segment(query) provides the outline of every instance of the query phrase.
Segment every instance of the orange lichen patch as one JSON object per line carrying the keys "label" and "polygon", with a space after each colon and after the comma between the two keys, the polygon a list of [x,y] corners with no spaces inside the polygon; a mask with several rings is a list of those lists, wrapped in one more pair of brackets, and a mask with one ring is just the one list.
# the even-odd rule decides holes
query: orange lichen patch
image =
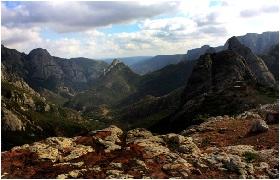
{"label": "orange lichen patch", "polygon": [[214,129],[211,131],[201,132],[191,135],[194,139],[200,148],[204,149],[212,145],[219,147],[242,144],[255,146],[258,149],[266,149],[274,147],[278,147],[279,142],[278,141],[278,125],[269,125],[269,130],[263,133],[252,135],[248,135],[249,130],[252,122],[251,118],[246,120],[233,120],[215,121],[210,125]]}

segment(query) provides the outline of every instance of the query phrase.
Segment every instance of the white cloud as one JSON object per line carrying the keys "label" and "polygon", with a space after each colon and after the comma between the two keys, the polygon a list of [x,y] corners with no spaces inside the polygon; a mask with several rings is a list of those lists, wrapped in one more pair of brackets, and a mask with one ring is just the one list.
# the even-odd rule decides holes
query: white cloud
{"label": "white cloud", "polygon": [[153,17],[159,15],[172,12],[176,10],[178,6],[178,3],[171,3],[167,2],[163,3],[153,3],[145,4],[137,2],[118,2],[114,1],[110,2],[100,2],[96,1],[92,2],[77,2],[57,3],[53,1],[48,2],[44,2],[25,2],[13,9],[7,9],[3,2],[1,5],[2,13],[2,24],[9,27],[25,27],[46,25],[59,32],[74,32],[83,31],[98,27],[107,26],[116,23],[126,23],[140,19]]}
{"label": "white cloud", "polygon": [[23,43],[33,43],[41,40],[39,33],[39,28],[31,28],[27,29],[17,28],[8,28],[4,26],[2,26],[1,29],[2,42],[5,44],[14,45],[14,44]]}
{"label": "white cloud", "polygon": [[[42,4],[34,6],[34,2],[27,6],[19,6],[14,10],[8,9],[2,6],[2,13],[4,20],[2,27],[2,42],[3,44],[27,53],[32,49],[38,47],[47,48],[52,55],[64,57],[75,57],[80,56],[92,58],[144,55],[169,54],[184,53],[189,49],[199,47],[205,44],[213,46],[222,45],[230,37],[234,35],[241,35],[251,32],[258,32],[278,30],[279,24],[271,19],[276,20],[279,12],[277,0],[257,0],[253,3],[249,1],[237,0],[221,1],[220,5],[209,7],[210,1],[201,0],[191,1],[153,3],[147,1],[136,3],[131,2],[99,3],[93,3],[87,2],[83,3],[77,2],[73,2],[65,4]],[[124,22],[138,23],[140,30],[135,32],[105,33],[95,27],[104,26],[109,27],[113,24],[125,23]],[[77,37],[65,38],[63,33],[56,33],[61,38],[53,39],[42,38],[41,31],[44,26],[60,32],[75,31],[82,31],[81,36]],[[252,11],[250,18],[245,18],[240,16],[241,12]],[[150,18],[163,13],[166,15],[155,18]],[[171,11],[177,8],[177,12]],[[25,28],[30,24],[31,28]]]}
{"label": "white cloud", "polygon": [[8,28],[2,25],[1,30],[1,43],[7,46],[18,50],[27,53],[29,53],[31,50],[39,47],[47,49],[52,55],[64,57],[71,57],[79,55],[81,56],[84,54],[79,54],[81,47],[81,43],[79,40],[75,39],[63,38],[56,40],[45,39],[40,36],[40,28]]}

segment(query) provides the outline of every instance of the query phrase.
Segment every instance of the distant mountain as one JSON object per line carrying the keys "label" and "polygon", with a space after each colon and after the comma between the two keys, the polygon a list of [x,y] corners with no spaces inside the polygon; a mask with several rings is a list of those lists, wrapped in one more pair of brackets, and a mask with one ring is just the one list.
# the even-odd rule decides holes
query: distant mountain
{"label": "distant mountain", "polygon": [[279,33],[278,31],[276,32],[264,32],[260,34],[254,33],[247,33],[246,35],[242,36],[237,36],[237,37],[240,42],[241,43],[251,49],[253,53],[257,54],[257,55],[265,53],[270,47],[274,45],[279,44]]}
{"label": "distant mountain", "polygon": [[79,110],[83,110],[84,111],[89,109],[93,109],[101,105],[105,104],[109,105],[113,105],[136,91],[136,84],[139,78],[139,75],[135,74],[130,68],[120,61],[115,59],[108,68],[104,70],[103,74],[99,76],[89,89],[81,92],[75,95],[70,101],[66,103],[66,106]]}
{"label": "distant mountain", "polygon": [[118,59],[119,60],[130,67],[131,66],[134,64],[138,63],[145,60],[152,58],[154,56],[133,56],[131,57],[114,58],[110,58],[102,60],[110,64],[111,63],[112,63],[114,59]]}
{"label": "distant mountain", "polygon": [[158,70],[170,64],[176,64],[181,61],[185,60],[185,55],[183,54],[180,54],[176,55],[158,55],[146,60],[131,65],[131,69],[135,72],[141,75]]}
{"label": "distant mountain", "polygon": [[162,96],[169,93],[174,90],[186,84],[190,75],[191,75],[192,69],[196,62],[197,61],[182,61],[177,64],[173,64],[166,66],[165,67],[161,69],[145,75],[141,76],[138,86],[138,93],[143,95]]}
{"label": "distant mountain", "polygon": [[[246,46],[251,49],[253,53],[258,55],[261,54],[265,53],[268,49],[270,47],[279,43],[279,33],[278,31],[276,32],[263,32],[262,34],[252,33],[248,33],[245,35],[241,36],[237,36],[237,38],[241,44],[245,45]],[[186,59],[189,60],[193,60],[198,59],[201,55],[205,54],[208,49],[212,47],[208,45],[201,46],[203,47],[188,50],[186,55]],[[213,47],[217,53],[218,52],[227,49],[228,44],[226,42],[225,45],[220,46],[216,47]]]}
{"label": "distant mountain", "polygon": [[267,66],[269,70],[274,76],[275,79],[278,80],[279,80],[279,44],[275,45],[273,45],[268,51],[267,53],[260,55],[260,56],[263,60]]}
{"label": "distant mountain", "polygon": [[[170,64],[176,64],[181,61],[186,60],[195,60],[208,51],[212,51],[219,52],[223,50],[227,49],[227,43],[217,47],[212,47],[208,45],[203,45],[202,47],[188,50],[187,54],[177,55],[159,55],[152,57],[146,56],[142,56],[123,58],[119,59],[126,64],[135,72],[142,75],[158,70]],[[263,54],[267,51],[270,46],[275,45],[279,43],[279,32],[265,32],[261,34],[253,33],[249,33],[243,36],[236,36],[240,43],[246,46],[251,49],[254,54]],[[104,61],[111,63],[113,59],[108,59]]]}
{"label": "distant mountain", "polygon": [[85,58],[78,58],[66,59],[62,58],[54,57],[49,54],[47,50],[39,48],[32,50],[28,55],[19,52],[15,50],[9,49],[2,45],[1,48],[1,63],[4,64],[7,69],[7,72],[12,72],[23,78],[31,87],[37,90],[41,88],[45,88],[57,92],[61,92],[68,94],[72,94],[78,91],[87,87],[89,83],[93,82],[102,74],[104,69],[109,65],[103,62]]}
{"label": "distant mountain", "polygon": [[188,50],[186,55],[186,59],[189,60],[194,60],[198,59],[201,55],[205,54],[211,47],[208,45],[203,45],[202,47]]}

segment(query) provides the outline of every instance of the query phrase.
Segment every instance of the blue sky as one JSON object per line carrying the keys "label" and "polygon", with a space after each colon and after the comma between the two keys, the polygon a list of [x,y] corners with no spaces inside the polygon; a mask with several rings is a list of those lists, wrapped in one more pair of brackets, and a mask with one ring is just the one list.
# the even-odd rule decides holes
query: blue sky
{"label": "blue sky", "polygon": [[189,49],[195,48],[207,44],[214,46],[221,45],[230,37],[234,35],[242,35],[248,32],[260,33],[266,31],[273,31],[278,30],[278,24],[269,20],[274,19],[278,19],[279,9],[277,0],[255,0],[254,3],[241,0],[187,0],[183,1],[175,1],[153,2],[149,1],[101,2],[77,2],[73,1],[69,2],[62,1],[36,2],[2,2],[1,7],[2,13],[1,18],[2,22],[1,27],[1,43],[8,47],[27,53],[34,48],[41,47],[47,49],[52,55],[64,57],[73,57],[82,56],[92,58],[100,58],[130,56],[185,53]]}

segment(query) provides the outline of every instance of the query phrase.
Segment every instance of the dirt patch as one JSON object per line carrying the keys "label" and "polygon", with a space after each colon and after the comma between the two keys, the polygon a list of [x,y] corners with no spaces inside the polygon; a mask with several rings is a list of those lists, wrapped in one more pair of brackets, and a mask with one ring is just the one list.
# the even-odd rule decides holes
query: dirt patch
{"label": "dirt patch", "polygon": [[219,147],[234,145],[238,145],[242,144],[251,145],[255,146],[257,150],[264,149],[274,148],[278,149],[279,142],[278,141],[279,133],[278,135],[279,129],[278,124],[269,125],[269,131],[258,134],[249,135],[248,132],[251,126],[252,121],[250,118],[245,120],[233,120],[215,121],[209,126],[213,129],[210,131],[195,133],[191,135],[194,139],[195,143],[197,143],[200,148],[204,149],[212,145]]}

